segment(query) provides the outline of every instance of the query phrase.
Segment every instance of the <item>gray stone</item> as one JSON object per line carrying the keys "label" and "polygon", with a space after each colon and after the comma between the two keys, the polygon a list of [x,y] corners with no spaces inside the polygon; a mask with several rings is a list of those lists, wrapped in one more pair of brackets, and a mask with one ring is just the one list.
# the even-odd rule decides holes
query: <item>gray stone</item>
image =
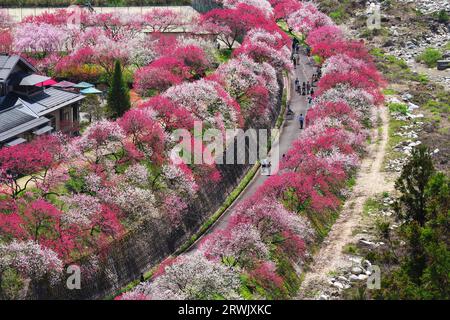
{"label": "gray stone", "polygon": [[361,280],[366,280],[368,277],[368,275],[364,274],[360,274],[359,276],[358,274],[358,279]]}
{"label": "gray stone", "polygon": [[354,275],[358,275],[362,273],[364,271],[359,267],[354,267],[351,269],[351,273],[356,274]]}
{"label": "gray stone", "polygon": [[343,289],[344,287],[345,286],[341,283],[336,281],[336,282],[333,283],[333,286],[339,289]]}
{"label": "gray stone", "polygon": [[351,274],[349,278],[350,282],[354,282],[359,280],[358,276],[354,274]]}

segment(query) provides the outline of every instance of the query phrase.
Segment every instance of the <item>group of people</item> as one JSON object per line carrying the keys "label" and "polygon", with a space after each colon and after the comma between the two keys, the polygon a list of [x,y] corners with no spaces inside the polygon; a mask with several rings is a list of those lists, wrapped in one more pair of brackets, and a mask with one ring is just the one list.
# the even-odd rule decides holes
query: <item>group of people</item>
{"label": "group of people", "polygon": [[[297,76],[295,83],[295,90],[299,95],[308,96],[308,108],[312,103],[313,97],[315,92],[313,86],[322,76],[320,67],[317,67],[317,71],[312,75],[311,81],[305,81],[304,80],[302,84]],[[294,38],[292,45],[292,54],[291,59],[295,70],[300,61],[300,44],[297,38]],[[298,118],[300,129],[304,128],[305,121],[305,117],[302,113]],[[310,47],[306,47],[306,55],[309,57],[311,53]],[[292,116],[294,113],[290,108],[289,104],[287,114]]]}
{"label": "group of people", "polygon": [[304,82],[303,82],[301,86],[298,78],[296,78],[295,83],[295,89],[297,93],[304,96],[309,95],[314,95],[313,82],[314,81],[308,82],[310,81]]}

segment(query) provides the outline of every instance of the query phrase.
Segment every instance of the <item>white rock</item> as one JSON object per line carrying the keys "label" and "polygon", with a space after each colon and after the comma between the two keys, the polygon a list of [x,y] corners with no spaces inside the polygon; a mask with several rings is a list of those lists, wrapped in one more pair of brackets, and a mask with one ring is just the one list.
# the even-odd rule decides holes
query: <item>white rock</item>
{"label": "white rock", "polygon": [[365,260],[362,262],[362,266],[365,268],[368,268],[372,266],[371,262],[369,260]]}
{"label": "white rock", "polygon": [[358,274],[358,279],[361,280],[366,280],[368,277],[368,275],[364,274],[360,274],[359,276]]}
{"label": "white rock", "polygon": [[359,240],[361,243],[367,246],[374,247],[372,246],[376,246],[376,244],[370,241],[364,240],[363,239]]}
{"label": "white rock", "polygon": [[362,273],[364,271],[359,267],[354,267],[351,269],[351,273],[357,275]]}
{"label": "white rock", "polygon": [[344,287],[345,286],[341,283],[339,282],[335,282],[334,281],[333,286],[339,289],[343,289]]}
{"label": "white rock", "polygon": [[408,106],[409,111],[412,111],[416,109],[421,108],[419,106],[410,102],[409,101]]}
{"label": "white rock", "polygon": [[357,275],[353,274],[351,276],[350,274],[349,280],[352,282],[358,281],[359,279]]}

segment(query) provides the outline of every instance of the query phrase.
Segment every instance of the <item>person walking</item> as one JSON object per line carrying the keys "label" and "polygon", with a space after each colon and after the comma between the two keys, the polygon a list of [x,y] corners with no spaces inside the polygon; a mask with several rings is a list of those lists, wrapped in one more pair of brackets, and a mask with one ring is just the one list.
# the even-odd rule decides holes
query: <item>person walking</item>
{"label": "person walking", "polygon": [[309,94],[311,89],[311,86],[309,80],[306,84],[306,90],[307,94]]}
{"label": "person walking", "polygon": [[303,129],[304,123],[304,119],[303,114],[300,114],[299,119],[300,129]]}
{"label": "person walking", "polygon": [[315,89],[311,88],[310,95],[313,96],[314,94],[314,90]]}
{"label": "person walking", "polygon": [[293,55],[293,59],[295,60],[297,65],[299,65],[299,54],[298,53],[294,53]]}

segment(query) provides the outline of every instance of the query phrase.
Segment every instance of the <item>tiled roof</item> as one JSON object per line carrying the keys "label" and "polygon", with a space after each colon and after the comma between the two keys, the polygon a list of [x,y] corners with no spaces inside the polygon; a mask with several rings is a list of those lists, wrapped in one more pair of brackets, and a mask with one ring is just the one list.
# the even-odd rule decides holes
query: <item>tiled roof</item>
{"label": "tiled roof", "polygon": [[9,76],[14,68],[17,64],[17,63],[21,62],[33,72],[37,72],[37,70],[29,63],[24,59],[19,56],[15,55],[7,56],[9,55],[0,55],[0,82],[2,82],[6,80]]}
{"label": "tiled roof", "polygon": [[28,98],[23,98],[24,101],[31,104],[39,104],[47,109],[39,113],[43,114],[42,115],[55,110],[64,106],[75,102],[83,99],[84,97],[79,94],[53,88],[48,88],[42,92],[32,96]]}
{"label": "tiled roof", "polygon": [[0,112],[0,132],[3,132],[22,124],[35,119],[37,118],[23,112],[17,108],[13,108]]}
{"label": "tiled roof", "polygon": [[20,134],[45,124],[49,123],[49,119],[42,117],[37,117],[23,111],[19,108],[16,107],[0,112],[0,142],[2,142],[12,138]]}

